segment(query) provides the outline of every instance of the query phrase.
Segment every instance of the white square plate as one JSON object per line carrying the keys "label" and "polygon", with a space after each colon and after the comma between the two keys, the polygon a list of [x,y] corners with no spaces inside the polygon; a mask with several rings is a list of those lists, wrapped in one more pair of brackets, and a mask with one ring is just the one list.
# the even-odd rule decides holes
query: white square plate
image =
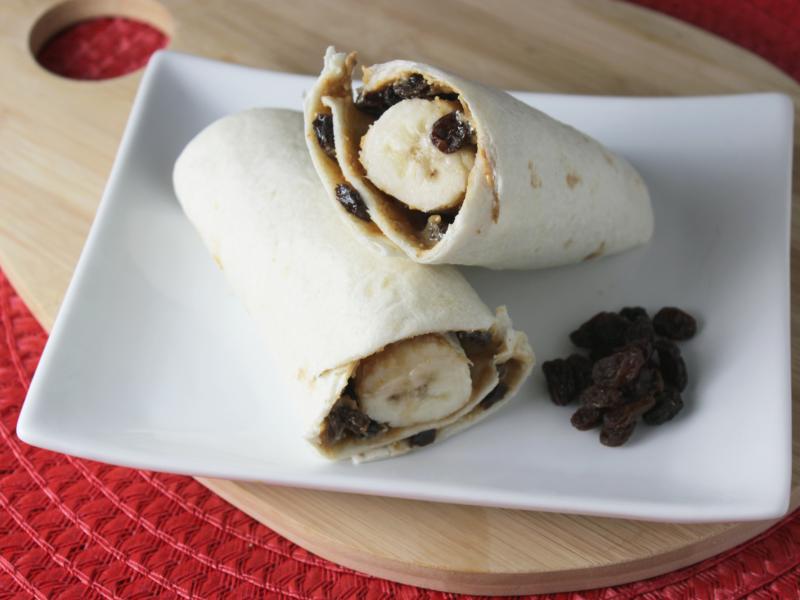
{"label": "white square plate", "polygon": [[490,420],[441,444],[403,457],[369,464],[327,463],[292,431],[293,410],[274,400],[282,393],[247,317],[177,204],[171,185],[172,164],[185,144],[206,125],[225,115],[258,105],[298,109],[311,77],[261,71],[163,51],[153,58],[144,77],[100,208],[17,424],[20,437],[31,444],[101,461],[157,470],[343,491],[505,507],[675,521],[719,521],[778,517],[788,509],[791,457],[789,246],[792,103],[777,93],[722,97],[652,99],[519,94],[520,98],[594,136],[635,163],[652,191],[657,229],[651,244],[618,256],[570,267],[537,271],[465,270],[488,305],[507,304],[516,327],[527,332],[540,362],[569,353],[568,332],[587,317],[603,309],[640,304],[652,310],[668,304],[684,307],[699,317],[700,335],[683,346],[691,376],[686,409],[670,424],[654,429],[641,425],[627,447],[602,448],[595,432],[578,432],[569,425],[571,410],[551,404],[538,369],[510,405]]}

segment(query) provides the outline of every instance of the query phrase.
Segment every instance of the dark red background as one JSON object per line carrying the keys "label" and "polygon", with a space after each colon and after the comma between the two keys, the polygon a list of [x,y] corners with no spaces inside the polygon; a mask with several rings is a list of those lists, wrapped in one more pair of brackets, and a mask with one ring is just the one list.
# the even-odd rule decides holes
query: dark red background
{"label": "dark red background", "polygon": [[[80,460],[27,446],[16,438],[15,426],[24,395],[47,337],[0,272],[0,597],[73,598],[231,597],[350,598],[442,598],[455,596],[400,585],[356,573],[310,554],[223,502],[190,478],[121,468]],[[544,596],[558,599],[702,598],[800,598],[800,513],[795,513],[761,536],[737,548],[689,568],[643,582],[592,591]],[[795,78],[800,78],[800,2],[792,0],[638,0],[639,4],[655,8],[728,38],[764,56]],[[121,19],[100,19],[77,26],[55,37],[40,53],[40,62],[54,72],[75,78],[100,79],[127,73],[144,65],[152,52],[166,44],[166,37],[146,25]]]}

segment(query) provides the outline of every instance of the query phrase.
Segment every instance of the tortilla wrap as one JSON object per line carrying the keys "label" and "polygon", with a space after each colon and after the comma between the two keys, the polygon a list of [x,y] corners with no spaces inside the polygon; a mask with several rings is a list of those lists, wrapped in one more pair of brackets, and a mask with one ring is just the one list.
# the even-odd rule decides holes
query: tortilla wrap
{"label": "tortilla wrap", "polygon": [[253,320],[271,355],[277,357],[292,397],[266,400],[294,403],[303,418],[305,436],[326,458],[352,458],[357,461],[397,455],[442,439],[487,417],[507,402],[530,372],[534,357],[525,335],[513,330],[504,306],[492,314],[465,279],[454,268],[422,266],[402,257],[388,257],[367,251],[342,225],[319,182],[304,145],[302,114],[290,110],[254,109],[216,121],[189,143],[176,162],[173,183],[182,207]]}
{"label": "tortilla wrap", "polygon": [[[354,94],[351,83],[357,56],[328,49],[321,75],[304,100],[306,140],[314,165],[339,215],[356,235],[384,254],[402,253],[418,263],[478,265],[493,268],[540,268],[571,263],[615,253],[648,241],[653,233],[653,214],[647,187],[631,164],[578,130],[556,120],[503,92],[419,63],[397,60],[363,69],[363,88]],[[431,124],[451,110],[470,132],[467,145],[451,154],[440,152],[431,140]],[[348,184],[359,196],[368,219],[358,218],[337,200],[337,185]],[[325,152],[317,132],[328,124],[335,149]]]}

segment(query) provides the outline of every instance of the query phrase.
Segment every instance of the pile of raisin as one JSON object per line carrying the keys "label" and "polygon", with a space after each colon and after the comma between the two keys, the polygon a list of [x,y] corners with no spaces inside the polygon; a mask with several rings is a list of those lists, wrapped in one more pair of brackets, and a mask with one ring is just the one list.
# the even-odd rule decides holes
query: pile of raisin
{"label": "pile of raisin", "polygon": [[672,419],[684,406],[681,395],[688,383],[686,366],[676,342],[690,339],[697,331],[695,318],[675,307],[664,307],[651,319],[646,310],[640,307],[627,307],[617,312],[601,312],[584,323],[569,336],[574,345],[586,351],[588,355],[575,353],[564,359],[557,359],[545,362],[542,367],[552,401],[561,407],[577,401],[580,405],[571,420],[573,426],[581,431],[600,427],[600,442],[607,446],[621,446],[630,438],[640,418],[648,425],[660,425]]}

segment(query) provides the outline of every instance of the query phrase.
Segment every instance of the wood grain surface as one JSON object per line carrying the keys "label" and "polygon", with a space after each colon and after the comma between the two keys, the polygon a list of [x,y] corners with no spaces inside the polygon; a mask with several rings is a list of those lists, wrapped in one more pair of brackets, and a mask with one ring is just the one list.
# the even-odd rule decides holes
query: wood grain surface
{"label": "wood grain surface", "polygon": [[[4,75],[0,106],[0,264],[41,323],[50,329],[99,202],[141,73],[102,82],[71,81],[53,75],[38,67],[31,52],[62,26],[95,15],[127,15],[148,21],[172,36],[169,48],[267,69],[316,74],[326,45],[359,50],[363,64],[401,57],[435,64],[496,86],[525,90],[618,95],[689,95],[780,90],[800,104],[800,87],[764,61],[716,37],[652,12],[612,1],[427,0],[244,2],[125,0],[7,0],[0,5],[0,67]],[[273,487],[258,484],[205,479],[205,485],[285,536],[329,559],[375,575],[442,590],[502,594],[565,591],[626,582],[672,570],[727,549],[765,529],[770,523],[678,525],[471,507]],[[798,505],[798,410],[794,410],[794,507]],[[797,313],[792,313],[792,353],[797,357]],[[793,223],[792,261],[794,266],[800,238]],[[797,306],[799,287],[793,273],[792,306]],[[793,377],[797,388],[797,361],[793,359]]]}

